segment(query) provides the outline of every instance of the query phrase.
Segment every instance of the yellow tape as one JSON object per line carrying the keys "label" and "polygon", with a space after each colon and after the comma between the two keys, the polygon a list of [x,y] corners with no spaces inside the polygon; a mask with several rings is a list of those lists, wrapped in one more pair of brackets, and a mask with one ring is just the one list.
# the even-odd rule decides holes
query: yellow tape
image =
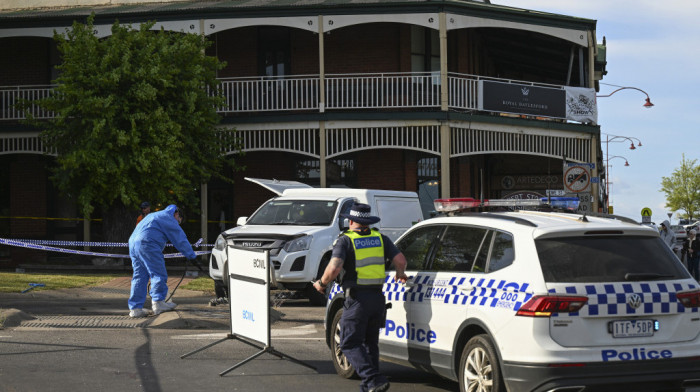
{"label": "yellow tape", "polygon": [[[0,219],[21,219],[42,220],[51,220],[72,221],[82,221],[86,219],[82,218],[61,218],[39,217],[28,217],[8,216],[0,216]],[[91,221],[102,221],[102,219],[88,219]]]}
{"label": "yellow tape", "polygon": [[[85,218],[62,218],[40,217],[32,217],[10,216],[0,216],[0,219],[19,219],[42,220],[47,220],[70,221],[83,221]],[[237,223],[234,221],[227,221],[211,220],[207,220],[207,223]],[[88,219],[91,221],[101,221],[104,219]],[[187,222],[198,222],[198,220],[187,220]]]}

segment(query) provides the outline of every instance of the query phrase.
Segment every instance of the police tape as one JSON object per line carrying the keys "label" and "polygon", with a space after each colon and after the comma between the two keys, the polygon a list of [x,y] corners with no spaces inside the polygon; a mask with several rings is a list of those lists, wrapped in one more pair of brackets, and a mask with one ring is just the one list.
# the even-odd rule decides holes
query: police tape
{"label": "police tape", "polygon": [[[4,245],[20,247],[31,249],[48,251],[80,255],[95,256],[111,258],[130,258],[129,254],[117,254],[83,251],[61,248],[46,245],[34,244],[19,240],[0,238],[0,245]],[[176,258],[185,257],[182,253],[165,253],[163,258]],[[196,251],[194,252],[197,256],[211,253],[211,251]],[[194,247],[199,246],[203,239],[200,239],[197,243],[193,244]],[[86,244],[88,243],[72,242],[74,244]],[[73,246],[89,246],[87,245],[70,245]]]}
{"label": "police tape", "polygon": [[[29,244],[40,245],[68,246],[77,247],[128,247],[128,243],[110,242],[93,242],[71,241],[43,240],[21,239],[13,239],[13,241],[25,242]],[[213,244],[201,244],[202,240],[201,238],[197,243],[191,245],[194,247],[213,247]],[[169,243],[165,245],[168,247],[174,246]]]}

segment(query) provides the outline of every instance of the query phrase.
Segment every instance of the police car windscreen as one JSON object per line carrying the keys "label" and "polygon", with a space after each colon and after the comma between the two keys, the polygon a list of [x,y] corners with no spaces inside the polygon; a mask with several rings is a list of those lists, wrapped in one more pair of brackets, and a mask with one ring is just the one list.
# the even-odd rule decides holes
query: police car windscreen
{"label": "police car windscreen", "polygon": [[690,276],[676,257],[660,238],[640,236],[586,236],[584,237],[572,237],[550,238],[536,240],[536,245],[544,277],[547,282],[621,282],[639,280],[662,280],[684,279]]}
{"label": "police car windscreen", "polygon": [[262,206],[246,223],[248,225],[283,225],[318,226],[326,226],[330,225],[335,213],[337,206],[337,201],[305,200],[271,200]]}

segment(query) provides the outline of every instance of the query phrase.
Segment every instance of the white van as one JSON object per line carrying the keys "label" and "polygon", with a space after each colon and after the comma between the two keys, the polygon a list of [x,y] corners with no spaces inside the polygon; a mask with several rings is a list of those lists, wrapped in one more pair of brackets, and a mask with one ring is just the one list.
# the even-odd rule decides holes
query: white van
{"label": "white van", "polygon": [[229,266],[226,252],[227,244],[248,248],[265,249],[270,251],[270,262],[275,271],[272,283],[279,288],[303,292],[313,304],[325,305],[325,298],[313,289],[311,281],[320,277],[330,259],[333,241],[346,229],[346,219],[339,218],[341,213],[347,214],[354,202],[369,204],[373,214],[380,217],[381,221],[373,225],[394,241],[410,227],[424,218],[416,192],[341,188],[315,188],[299,182],[245,178],[279,194],[258,208],[251,217],[239,217],[236,226],[222,233],[217,239],[210,258],[210,276],[219,284],[227,285],[229,272],[235,271],[235,266]]}

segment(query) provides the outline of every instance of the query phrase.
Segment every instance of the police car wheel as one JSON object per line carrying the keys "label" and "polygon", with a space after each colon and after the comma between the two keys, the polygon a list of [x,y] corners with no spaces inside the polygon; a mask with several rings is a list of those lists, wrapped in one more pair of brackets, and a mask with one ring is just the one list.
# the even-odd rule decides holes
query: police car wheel
{"label": "police car wheel", "polygon": [[340,342],[341,330],[340,321],[343,311],[342,307],[334,316],[331,326],[331,352],[333,364],[337,374],[346,379],[357,378],[357,376],[354,369],[340,349]]}
{"label": "police car wheel", "polygon": [[464,349],[460,361],[459,376],[460,392],[505,392],[505,388],[501,375],[500,367],[494,346],[490,338],[485,334],[475,336],[469,340]]}

